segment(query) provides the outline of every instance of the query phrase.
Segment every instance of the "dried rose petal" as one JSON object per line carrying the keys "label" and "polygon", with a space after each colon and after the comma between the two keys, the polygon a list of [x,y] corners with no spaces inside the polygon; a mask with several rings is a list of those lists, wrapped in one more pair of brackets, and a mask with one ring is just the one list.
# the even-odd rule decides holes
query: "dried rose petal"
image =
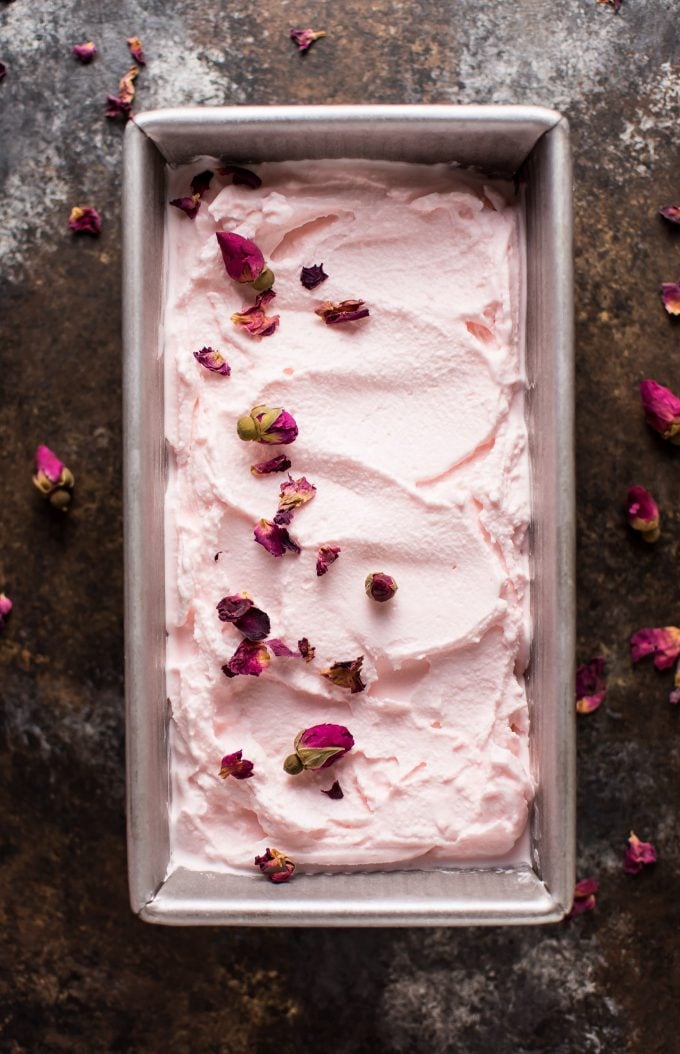
{"label": "dried rose petal", "polygon": [[265,307],[277,296],[273,289],[257,294],[255,304],[231,315],[231,320],[234,324],[243,328],[253,336],[264,337],[272,335],[278,327],[280,319],[280,315],[266,316]]}
{"label": "dried rose petal", "polygon": [[239,675],[249,675],[258,677],[270,663],[270,657],[267,647],[260,642],[244,639],[240,644],[229,662],[222,667],[222,671],[227,677],[232,678]]}
{"label": "dried rose petal", "polygon": [[623,868],[626,873],[632,875],[638,874],[646,865],[652,864],[657,861],[657,853],[652,843],[642,841],[631,831],[627,847],[624,854],[624,859]]}
{"label": "dried rose petal", "polygon": [[354,746],[354,740],[348,729],[344,726],[332,724],[320,724],[301,731],[296,737],[294,743],[294,752],[285,759],[283,768],[288,774],[295,775],[306,769],[315,770],[326,768],[338,761]]}
{"label": "dried rose petal", "polygon": [[680,283],[663,283],[661,287],[661,296],[663,304],[668,314],[675,316],[680,316]]}
{"label": "dried rose petal", "polygon": [[71,211],[69,216],[68,223],[69,228],[75,232],[80,234],[85,233],[95,235],[99,235],[101,230],[101,218],[98,212],[95,208],[88,206],[74,206]]}
{"label": "dried rose petal", "polygon": [[231,754],[227,755],[222,758],[219,776],[224,779],[231,776],[238,780],[248,779],[253,776],[254,763],[246,759],[242,759],[242,749]]}
{"label": "dried rose petal", "polygon": [[191,219],[195,218],[200,208],[201,198],[199,194],[191,196],[185,196],[170,200],[169,204],[174,207],[182,211]]}
{"label": "dried rose petal", "polygon": [[301,283],[306,289],[310,290],[316,287],[329,277],[323,270],[323,263],[307,267],[303,266],[301,270],[300,279]]}
{"label": "dried rose petal", "polygon": [[217,605],[218,615],[221,621],[233,623],[255,605],[252,599],[247,593],[241,593],[224,597]]}
{"label": "dried rose petal", "polygon": [[298,427],[292,415],[280,407],[272,408],[262,405],[252,407],[250,413],[239,418],[237,422],[237,431],[240,438],[244,441],[254,441],[259,443],[275,445],[288,445],[296,440],[298,433]]}
{"label": "dried rose petal", "polygon": [[286,528],[262,518],[254,530],[255,541],[262,546],[275,557],[283,556],[286,550],[297,554],[301,551],[300,547],[290,536]]}
{"label": "dried rose petal", "polygon": [[105,118],[114,119],[118,117],[122,117],[126,120],[130,117],[132,108],[132,102],[118,97],[108,93],[106,101]]}
{"label": "dried rose petal", "polygon": [[315,654],[315,648],[311,646],[308,638],[304,637],[298,641],[298,649],[302,657],[306,663],[313,661]]}
{"label": "dried rose petal", "polygon": [[292,860],[276,849],[270,849],[268,846],[264,855],[255,857],[255,866],[259,867],[263,875],[269,878],[273,883],[277,884],[284,883],[290,880],[295,870],[295,865]]}
{"label": "dried rose petal", "polygon": [[632,635],[630,640],[631,650],[631,658],[634,663],[647,656],[654,655],[654,667],[661,670],[671,668],[680,656],[680,628],[673,626],[657,628],[643,628]]}
{"label": "dried rose petal", "polygon": [[366,686],[361,679],[360,673],[363,662],[363,655],[352,661],[336,662],[326,669],[321,671],[321,676],[325,677],[337,686],[350,689],[351,694],[355,694],[364,690]]}
{"label": "dried rose petal", "polygon": [[371,573],[365,578],[365,591],[368,597],[380,603],[386,602],[392,599],[398,590],[398,586],[395,579],[391,576],[383,572]]}
{"label": "dried rose petal", "polygon": [[314,31],[310,28],[306,29],[296,29],[292,28],[289,33],[290,37],[298,47],[300,53],[305,53],[315,41],[326,36],[325,31]]}
{"label": "dried rose petal", "polygon": [[676,444],[680,444],[680,399],[669,389],[659,384],[653,380],[649,379],[641,382],[640,387],[640,394],[647,423],[652,428],[661,434],[664,439],[669,439]]}
{"label": "dried rose petal", "polygon": [[252,189],[258,189],[262,184],[261,178],[255,173],[248,169],[238,166],[228,165],[217,170],[220,174],[226,176],[231,176],[233,185],[242,185],[250,187]]}
{"label": "dried rose petal", "polygon": [[341,547],[325,546],[321,546],[318,550],[316,564],[316,573],[319,577],[325,575],[330,565],[336,561],[341,551]]}
{"label": "dried rose petal", "polygon": [[292,463],[286,455],[279,455],[267,461],[258,463],[251,466],[250,470],[253,475],[259,476],[273,473],[286,471],[290,468]]}
{"label": "dried rose petal", "polygon": [[203,170],[194,176],[191,182],[190,187],[192,194],[203,197],[209,188],[214,175],[213,170]]}
{"label": "dried rose petal", "polygon": [[319,307],[315,309],[315,313],[329,325],[348,322],[364,318],[369,316],[369,309],[364,306],[365,301],[354,299],[349,299],[341,302],[324,301]]}
{"label": "dried rose petal", "polygon": [[136,89],[134,83],[139,74],[139,69],[136,65],[132,65],[120,80],[118,88],[118,97],[121,101],[130,103],[134,100]]}
{"label": "dried rose petal", "polygon": [[588,878],[577,882],[574,891],[574,898],[571,910],[565,917],[565,920],[569,920],[595,908],[596,904],[596,894],[599,889],[599,883],[597,879],[593,878]]}
{"label": "dried rose petal", "polygon": [[667,205],[659,208],[659,214],[668,221],[676,224],[680,224],[680,205]]}
{"label": "dried rose petal", "polygon": [[0,629],[4,628],[6,620],[13,608],[13,603],[9,597],[4,592],[0,592]]}
{"label": "dried rose petal", "polygon": [[144,55],[142,43],[139,37],[134,36],[126,39],[131,53],[136,62],[140,65],[146,65],[146,61]]}
{"label": "dried rose petal", "polygon": [[82,64],[88,64],[93,60],[97,53],[96,45],[91,41],[73,46],[72,50],[72,54],[79,59]]}
{"label": "dried rose petal", "polygon": [[605,675],[605,660],[601,657],[597,657],[586,664],[579,666],[576,672],[576,712],[583,714],[590,713],[598,709],[607,694]]}
{"label": "dried rose petal", "polygon": [[316,493],[316,487],[312,484],[303,476],[296,480],[289,475],[288,481],[280,484],[280,497],[278,507],[279,511],[284,511],[295,510],[312,499]]}
{"label": "dried rose petal", "polygon": [[277,638],[272,638],[267,641],[267,645],[275,656],[280,657],[294,657],[295,653],[281,640]]}
{"label": "dried rose petal", "polygon": [[645,541],[652,543],[658,540],[660,535],[658,506],[650,493],[643,487],[639,485],[633,485],[628,489],[627,502],[627,513],[629,525],[635,530],[641,533]]}
{"label": "dried rose petal", "polygon": [[220,374],[225,376],[229,376],[231,371],[228,364],[220,352],[209,347],[204,347],[193,353],[194,357],[199,364],[211,372]]}
{"label": "dried rose petal", "polygon": [[264,611],[256,607],[250,597],[246,594],[237,594],[225,597],[217,604],[218,616],[221,621],[232,624],[247,638],[252,641],[262,641],[268,637],[270,630],[270,619]]}
{"label": "dried rose petal", "polygon": [[65,512],[71,500],[71,494],[75,481],[71,472],[47,446],[41,445],[36,448],[35,456],[36,472],[33,477],[33,482],[42,495],[55,507]]}
{"label": "dried rose petal", "polygon": [[336,779],[329,790],[321,789],[321,793],[327,795],[330,799],[339,800],[343,798],[344,794],[338,781]]}
{"label": "dried rose petal", "polygon": [[231,279],[240,283],[254,283],[265,270],[265,262],[263,254],[252,241],[232,232],[217,232],[216,237],[220,248],[227,273]]}

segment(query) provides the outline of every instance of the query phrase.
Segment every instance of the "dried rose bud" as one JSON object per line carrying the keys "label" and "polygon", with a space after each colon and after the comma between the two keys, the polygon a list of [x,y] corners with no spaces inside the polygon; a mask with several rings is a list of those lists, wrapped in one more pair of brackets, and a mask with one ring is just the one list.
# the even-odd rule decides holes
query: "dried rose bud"
{"label": "dried rose bud", "polygon": [[294,752],[285,759],[283,767],[288,774],[295,775],[306,769],[315,770],[326,768],[338,761],[354,746],[354,739],[346,727],[333,724],[320,724],[301,731],[296,737],[294,743]]}
{"label": "dried rose bud", "polygon": [[633,485],[628,489],[627,502],[627,513],[629,525],[635,530],[640,532],[645,541],[652,543],[657,541],[660,536],[659,519],[659,511],[658,506],[650,493],[643,487],[639,485]]}
{"label": "dried rose bud", "polygon": [[91,41],[73,46],[72,53],[83,64],[89,64],[93,60],[97,53],[96,45]]}
{"label": "dried rose bud", "polygon": [[364,306],[364,301],[355,299],[349,299],[341,302],[325,301],[315,310],[315,314],[322,318],[325,323],[330,325],[358,320],[369,316],[369,309]]}
{"label": "dried rose bud", "polygon": [[69,214],[68,225],[70,229],[79,234],[87,233],[85,234],[99,235],[101,231],[101,216],[95,208],[88,206],[74,206]]}
{"label": "dried rose bud", "polygon": [[303,476],[296,480],[289,475],[288,481],[280,484],[280,497],[278,507],[278,511],[291,511],[296,509],[308,502],[313,498],[316,493],[316,487],[312,484]]}
{"label": "dried rose bud", "polygon": [[242,759],[242,750],[239,750],[234,753],[227,755],[222,758],[219,776],[224,779],[231,776],[238,780],[247,779],[253,777],[254,763],[246,759]]}
{"label": "dried rose bud", "polygon": [[576,712],[583,714],[590,713],[598,709],[607,694],[605,675],[605,660],[601,657],[597,657],[586,664],[579,666],[576,672]]}
{"label": "dried rose bud", "polygon": [[292,415],[280,407],[270,408],[265,405],[259,405],[252,408],[249,414],[245,415],[238,419],[237,430],[239,436],[242,440],[274,445],[288,445],[296,440],[298,433],[298,427]]}
{"label": "dried rose bud", "polygon": [[298,641],[298,649],[302,657],[306,663],[313,661],[315,654],[315,648],[311,646],[308,638],[304,637]]}
{"label": "dried rose bud", "polygon": [[232,183],[235,185],[242,185],[247,186],[252,189],[258,189],[262,184],[261,178],[255,173],[248,169],[239,166],[229,165],[218,169],[219,174],[232,177]]}
{"label": "dried rose bud", "polygon": [[301,270],[300,279],[301,283],[306,289],[310,290],[316,287],[329,277],[323,270],[323,263],[307,267],[303,266]]}
{"label": "dried rose bud", "polygon": [[252,335],[260,337],[271,336],[279,327],[280,315],[266,316],[265,307],[276,297],[274,289],[257,294],[255,304],[231,315],[231,321],[236,325],[244,329]]}
{"label": "dried rose bud", "polygon": [[668,221],[676,224],[680,224],[680,205],[667,205],[659,208],[659,214]]}
{"label": "dried rose bud", "polygon": [[288,551],[298,554],[301,550],[300,546],[291,538],[286,527],[274,523],[262,518],[259,523],[254,529],[254,534],[256,542],[264,547],[273,557],[281,557]]}
{"label": "dried rose bud", "polygon": [[293,861],[275,848],[271,850],[268,846],[264,855],[255,857],[255,866],[259,867],[263,875],[269,878],[273,883],[278,884],[289,881],[295,870],[295,865]]}
{"label": "dried rose bud", "polygon": [[663,283],[661,287],[661,296],[663,304],[668,314],[675,316],[680,316],[680,283]]}
{"label": "dried rose bud", "polygon": [[279,455],[269,460],[252,465],[250,469],[251,473],[256,476],[260,476],[280,472],[286,471],[290,468],[292,463],[286,455]]}
{"label": "dried rose bud", "polygon": [[316,573],[319,577],[325,575],[330,565],[336,561],[341,552],[341,547],[325,546],[321,546],[318,550],[316,564]]}
{"label": "dried rose bud", "polygon": [[315,41],[326,36],[325,31],[314,31],[310,28],[306,29],[298,29],[292,28],[290,31],[290,37],[298,47],[300,53],[305,53]]}
{"label": "dried rose bud", "polygon": [[631,831],[627,847],[624,854],[624,859],[623,868],[626,873],[632,875],[638,874],[646,865],[652,864],[657,861],[657,853],[652,843],[642,841]]}
{"label": "dried rose bud", "polygon": [[395,579],[391,576],[383,572],[371,573],[366,577],[365,584],[365,591],[368,597],[380,603],[386,602],[392,599],[398,590],[398,586]]}
{"label": "dried rose bud", "polygon": [[594,909],[596,905],[596,894],[599,889],[599,883],[597,879],[593,878],[588,878],[577,882],[575,887],[573,903],[570,911],[566,916],[564,921],[569,920]]}
{"label": "dried rose bud", "polygon": [[640,383],[640,395],[647,423],[651,428],[660,433],[662,437],[676,444],[680,444],[680,399],[669,389],[648,378]]}
{"label": "dried rose bud", "polygon": [[270,656],[267,648],[263,643],[244,639],[240,644],[229,662],[222,667],[222,671],[228,679],[241,675],[248,675],[259,677],[263,671],[270,664]]}
{"label": "dried rose bud", "polygon": [[670,668],[680,657],[680,628],[673,626],[657,628],[643,628],[632,635],[630,641],[632,662],[634,663],[647,656],[654,655],[654,664],[657,669],[661,670]]}
{"label": "dried rose bud", "polygon": [[276,657],[294,657],[295,652],[288,647],[283,641],[277,638],[271,638],[267,641],[267,645]]}
{"label": "dried rose bud", "polygon": [[364,690],[366,686],[361,679],[360,673],[363,663],[363,655],[352,661],[336,662],[327,669],[320,671],[321,675],[329,680],[337,686],[350,689],[351,694],[355,694]]}
{"label": "dried rose bud", "polygon": [[222,621],[232,624],[247,638],[252,641],[261,641],[266,639],[270,632],[270,619],[264,611],[254,606],[253,600],[244,593],[225,597],[217,605],[218,618]]}
{"label": "dried rose bud", "polygon": [[144,55],[142,43],[139,37],[134,36],[126,39],[131,53],[136,62],[140,65],[146,65],[146,61]]}
{"label": "dried rose bud", "polygon": [[342,799],[345,796],[337,779],[328,790],[321,789],[321,792],[331,799],[336,800]]}
{"label": "dried rose bud", "polygon": [[66,512],[71,500],[71,494],[75,481],[71,472],[47,446],[39,445],[36,450],[35,457],[36,473],[33,477],[33,483],[44,497],[56,508]]}
{"label": "dried rose bud", "polygon": [[226,376],[230,376],[230,367],[220,352],[209,347],[204,347],[192,353],[197,362],[211,372]]}
{"label": "dried rose bud", "polygon": [[13,607],[13,603],[9,597],[4,592],[0,592],[0,630],[4,628],[7,618],[11,612]]}
{"label": "dried rose bud", "polygon": [[220,248],[227,273],[231,279],[240,283],[254,283],[263,277],[264,283],[258,283],[258,291],[270,289],[274,282],[274,275],[265,265],[264,256],[258,247],[250,240],[231,232],[217,232],[216,237]]}

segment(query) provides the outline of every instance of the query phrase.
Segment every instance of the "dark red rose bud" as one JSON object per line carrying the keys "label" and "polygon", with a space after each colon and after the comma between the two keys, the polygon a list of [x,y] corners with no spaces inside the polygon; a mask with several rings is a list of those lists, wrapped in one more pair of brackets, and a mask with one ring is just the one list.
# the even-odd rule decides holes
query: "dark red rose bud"
{"label": "dark red rose bud", "polygon": [[284,770],[291,775],[299,774],[305,769],[314,770],[326,768],[338,761],[354,746],[354,739],[346,727],[329,723],[313,726],[298,733],[294,742],[294,752],[284,760]]}
{"label": "dark red rose bud", "polygon": [[255,864],[268,879],[276,884],[284,883],[290,880],[294,873],[295,869],[295,865],[293,861],[275,848],[271,850],[268,846],[264,855],[255,857]]}
{"label": "dark red rose bud", "polygon": [[391,576],[382,572],[368,574],[365,583],[365,589],[367,596],[376,601],[381,603],[391,600],[396,594],[398,587],[395,579]]}

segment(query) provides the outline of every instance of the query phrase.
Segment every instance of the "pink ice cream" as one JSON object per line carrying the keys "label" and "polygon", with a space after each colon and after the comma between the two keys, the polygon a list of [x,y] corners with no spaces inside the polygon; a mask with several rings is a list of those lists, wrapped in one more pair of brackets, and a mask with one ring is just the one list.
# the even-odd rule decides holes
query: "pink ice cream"
{"label": "pink ice cream", "polygon": [[[168,207],[168,277],[165,316],[166,432],[170,450],[166,513],[168,694],[171,704],[171,866],[254,873],[253,858],[273,844],[304,870],[362,867],[425,867],[508,858],[525,830],[533,786],[529,763],[527,702],[523,675],[529,643],[527,530],[530,502],[521,327],[521,213],[509,187],[462,174],[444,165],[330,161],[256,165],[263,184],[256,189],[215,178],[194,221]],[[300,429],[294,445],[269,450],[290,457],[293,477],[305,476],[318,490],[287,528],[303,550],[275,559],[253,539],[253,527],[276,511],[282,474],[252,475],[266,448],[238,440],[235,421],[260,404],[289,410]],[[265,340],[253,337],[229,321],[251,291],[227,277],[215,236],[229,230],[254,241],[274,272],[280,328]],[[221,672],[243,637],[216,615],[219,599],[246,591],[271,620],[271,634],[294,649],[303,636],[317,648],[314,662],[274,656],[260,676],[226,677]],[[356,744],[331,770],[288,775],[282,765],[299,731],[324,722],[346,726]],[[366,690],[355,695],[320,676],[320,670],[363,654]],[[365,300],[370,317],[329,326],[314,313],[321,301]],[[219,779],[220,758],[237,750],[254,763],[253,777],[240,781]],[[389,603],[375,603],[363,587],[371,572],[388,572],[400,587]],[[205,346],[218,350],[232,367],[229,377],[200,368],[193,353]],[[171,173],[168,200],[183,193],[204,163]],[[310,291],[300,283],[300,268],[322,263],[329,278]],[[314,569],[320,546],[340,547],[341,555],[321,578]],[[322,793],[337,778],[344,796],[338,801]]]}

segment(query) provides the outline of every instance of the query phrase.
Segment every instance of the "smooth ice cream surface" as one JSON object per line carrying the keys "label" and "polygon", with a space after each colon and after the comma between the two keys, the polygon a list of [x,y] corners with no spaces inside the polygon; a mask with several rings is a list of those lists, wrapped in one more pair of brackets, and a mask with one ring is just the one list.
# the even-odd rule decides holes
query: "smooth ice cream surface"
{"label": "smooth ice cream surface", "polygon": [[[302,870],[362,867],[428,867],[515,858],[532,796],[524,671],[529,642],[529,455],[524,410],[521,208],[509,187],[447,167],[354,160],[253,165],[263,183],[257,191],[216,175],[194,222],[170,206],[167,215],[167,281],[164,320],[165,420],[170,462],[166,504],[168,694],[171,706],[171,865],[257,874],[252,859],[270,845],[288,854]],[[317,649],[314,662],[275,657],[261,676],[224,677],[222,670],[243,638],[235,627],[220,621],[215,607],[222,597],[246,591],[271,618],[271,634],[294,648],[303,636]],[[215,236],[229,230],[255,241],[277,277],[270,313],[280,314],[280,329],[261,340],[236,327],[230,316],[255,300],[253,290],[228,278]],[[288,528],[303,550],[276,559],[254,541],[253,527],[276,512],[282,474],[255,477],[249,465],[286,452],[294,479],[304,475],[318,490]],[[300,730],[326,721],[348,727],[355,747],[328,769],[289,776],[282,766]],[[300,436],[286,448],[241,442],[235,421],[257,404],[285,407],[296,418]],[[366,689],[353,695],[320,676],[320,669],[363,655]],[[313,311],[323,300],[364,299],[370,317],[329,327]],[[220,757],[240,749],[255,765],[252,779],[219,779]],[[395,599],[377,604],[363,590],[368,572],[392,574],[399,586]],[[202,368],[192,353],[206,345],[221,351],[232,369],[228,378]],[[205,164],[170,172],[168,199],[187,194],[190,180]],[[300,284],[301,267],[322,263],[329,279],[312,291]],[[314,572],[320,545],[339,546],[342,554],[322,578]],[[320,792],[338,779],[345,797],[337,801]]]}

